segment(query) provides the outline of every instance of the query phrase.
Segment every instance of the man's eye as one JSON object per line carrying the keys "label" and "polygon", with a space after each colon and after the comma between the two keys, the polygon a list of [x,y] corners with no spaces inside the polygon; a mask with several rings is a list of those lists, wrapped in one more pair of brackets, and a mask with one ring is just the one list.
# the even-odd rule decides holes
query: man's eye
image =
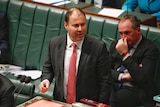
{"label": "man's eye", "polygon": [[129,32],[124,32],[124,34],[126,34],[127,35],[131,33]]}
{"label": "man's eye", "polygon": [[81,26],[85,26],[85,24],[81,24]]}
{"label": "man's eye", "polygon": [[77,28],[79,26],[77,25],[72,25]]}

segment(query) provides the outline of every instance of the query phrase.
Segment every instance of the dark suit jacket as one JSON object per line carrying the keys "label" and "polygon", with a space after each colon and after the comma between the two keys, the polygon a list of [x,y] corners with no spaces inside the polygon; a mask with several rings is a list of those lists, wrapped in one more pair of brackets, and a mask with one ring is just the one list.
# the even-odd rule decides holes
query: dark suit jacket
{"label": "dark suit jacket", "polygon": [[14,107],[14,96],[13,92],[15,88],[15,87],[9,79],[4,76],[0,74],[0,107]]}
{"label": "dark suit jacket", "polygon": [[[109,58],[109,54],[104,43],[105,42],[99,41],[90,36],[86,35],[86,36],[83,43],[81,53],[77,76],[76,87],[77,96],[76,100],[78,101],[82,98],[86,98],[105,103],[108,103],[112,86],[111,80],[110,63]],[[59,36],[52,39],[51,40],[49,44],[49,51],[48,55],[47,60],[44,65],[43,70],[42,76],[42,80],[47,79],[51,82],[54,76],[55,78],[55,87],[53,95],[55,100],[64,101],[64,61],[66,42],[66,35],[62,35],[64,36]]]}
{"label": "dark suit jacket", "polygon": [[8,62],[8,58],[7,58],[9,55],[9,51],[8,53],[9,49],[8,36],[9,36],[8,33],[9,35],[8,28],[9,30],[8,20],[6,14],[2,12],[0,12],[0,48],[1,52],[0,57],[0,63],[7,63]]}
{"label": "dark suit jacket", "polygon": [[[115,49],[115,48],[117,41],[113,42],[110,47],[110,53],[112,61],[111,62],[112,76],[115,81],[118,81],[119,72],[116,71],[116,70],[121,64],[125,66],[128,70],[133,79],[132,82],[133,86],[136,88],[139,98],[143,104],[148,102],[149,104],[152,99],[153,99],[153,95],[155,95],[154,78],[154,72],[156,67],[157,57],[159,54],[158,50],[152,42],[144,37],[142,37],[142,40],[138,46],[135,50],[134,54],[133,55],[128,57],[126,60],[122,61],[122,57],[119,55]],[[139,64],[142,64],[143,66],[141,69],[139,66]]]}

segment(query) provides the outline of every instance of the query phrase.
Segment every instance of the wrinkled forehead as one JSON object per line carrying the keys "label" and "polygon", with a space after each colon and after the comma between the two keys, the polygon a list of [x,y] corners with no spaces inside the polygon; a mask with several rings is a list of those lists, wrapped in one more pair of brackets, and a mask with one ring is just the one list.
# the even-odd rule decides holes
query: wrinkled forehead
{"label": "wrinkled forehead", "polygon": [[126,20],[127,21],[123,21],[119,22],[118,26],[118,30],[121,31],[127,31],[133,29],[132,23],[130,21]]}

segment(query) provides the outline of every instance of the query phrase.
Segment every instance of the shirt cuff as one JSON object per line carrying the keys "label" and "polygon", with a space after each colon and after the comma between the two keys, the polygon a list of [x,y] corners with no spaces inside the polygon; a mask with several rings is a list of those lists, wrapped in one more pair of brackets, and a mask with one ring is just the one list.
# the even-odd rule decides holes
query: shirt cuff
{"label": "shirt cuff", "polygon": [[45,81],[49,82],[50,85],[50,81],[47,79],[45,79],[41,82],[47,82]]}
{"label": "shirt cuff", "polygon": [[123,57],[123,61],[129,57],[131,55],[129,53]]}
{"label": "shirt cuff", "polygon": [[118,79],[120,82],[123,75],[123,73],[120,73],[118,77]]}

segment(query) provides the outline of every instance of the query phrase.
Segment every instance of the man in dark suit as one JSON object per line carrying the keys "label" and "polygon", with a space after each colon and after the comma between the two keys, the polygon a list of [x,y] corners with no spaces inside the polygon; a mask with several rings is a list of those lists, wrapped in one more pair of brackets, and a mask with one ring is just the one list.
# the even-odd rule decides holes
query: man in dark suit
{"label": "man in dark suit", "polygon": [[118,25],[118,30],[120,34],[120,39],[113,42],[110,47],[111,62],[112,76],[115,81],[117,86],[116,88],[118,88],[115,93],[116,103],[116,107],[139,107],[137,106],[142,105],[145,107],[154,107],[153,95],[154,96],[155,95],[154,78],[154,72],[156,67],[157,57],[159,53],[158,50],[154,44],[149,40],[142,35],[140,31],[140,21],[134,16],[129,15],[122,18]]}
{"label": "man in dark suit", "polygon": [[4,76],[0,74],[0,107],[14,107],[14,97],[13,90],[14,92],[15,87],[11,81],[7,78]]}
{"label": "man in dark suit", "polygon": [[49,50],[47,59],[43,67],[42,80],[42,81],[39,86],[40,91],[43,93],[47,91],[50,83],[51,83],[53,78],[55,78],[55,86],[53,96],[55,100],[64,101],[66,101],[69,70],[68,69],[70,56],[71,56],[72,47],[72,43],[75,43],[77,46],[77,50],[76,48],[77,53],[76,80],[76,98],[75,102],[79,102],[81,98],[85,98],[97,101],[108,104],[109,103],[109,99],[112,87],[111,76],[110,66],[109,53],[106,48],[105,43],[94,38],[88,35],[86,35],[86,18],[85,14],[81,9],[77,8],[72,8],[66,13],[65,18],[64,26],[68,32],[68,33],[64,35],[55,37],[56,38],[52,38],[49,44]]}
{"label": "man in dark suit", "polygon": [[9,36],[8,34],[9,32],[8,31],[9,25],[8,27],[8,22],[6,14],[2,12],[0,12],[0,63],[7,63],[9,58],[8,59],[9,55],[9,49],[8,36]]}

